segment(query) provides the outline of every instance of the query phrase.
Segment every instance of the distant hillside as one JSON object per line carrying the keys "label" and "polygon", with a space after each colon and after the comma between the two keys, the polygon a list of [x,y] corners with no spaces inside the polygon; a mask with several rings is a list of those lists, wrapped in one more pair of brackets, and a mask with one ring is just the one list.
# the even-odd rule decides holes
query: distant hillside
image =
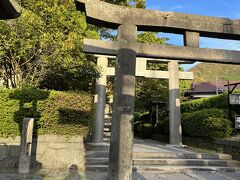
{"label": "distant hillside", "polygon": [[200,63],[189,70],[189,71],[194,72],[194,81],[197,82],[203,82],[216,80],[240,80],[240,65],[230,65],[224,64],[206,63]]}

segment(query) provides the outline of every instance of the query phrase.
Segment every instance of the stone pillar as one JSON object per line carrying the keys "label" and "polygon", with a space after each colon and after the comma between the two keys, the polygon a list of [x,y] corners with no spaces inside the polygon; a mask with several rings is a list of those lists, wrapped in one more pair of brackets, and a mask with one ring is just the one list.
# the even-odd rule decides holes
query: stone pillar
{"label": "stone pillar", "polygon": [[179,93],[179,69],[178,62],[176,61],[172,61],[168,63],[169,79],[169,125],[170,131],[169,129],[170,137],[170,144],[173,145],[182,145],[182,134],[181,121],[181,117]]}
{"label": "stone pillar", "polygon": [[132,23],[127,23],[119,26],[118,33],[118,40],[121,45],[118,51],[117,58],[117,63],[115,69],[115,81],[113,103],[113,113],[111,134],[108,175],[109,180],[132,180],[132,164],[133,142],[133,120],[135,92],[135,74],[136,56],[136,52],[133,45],[136,41],[137,35],[137,27]]}
{"label": "stone pillar", "polygon": [[96,92],[94,100],[95,107],[94,118],[92,136],[92,143],[102,143],[103,141],[103,136],[104,122],[105,110],[106,94],[107,78],[107,74],[108,58],[107,58],[103,56],[97,58],[97,65],[101,67],[101,76],[97,81],[96,88]]}
{"label": "stone pillar", "polygon": [[20,148],[20,154],[19,161],[18,172],[24,174],[29,173],[30,169],[31,152],[32,146],[32,137],[33,133],[34,119],[32,118],[24,118],[23,122],[22,131],[21,141]]}

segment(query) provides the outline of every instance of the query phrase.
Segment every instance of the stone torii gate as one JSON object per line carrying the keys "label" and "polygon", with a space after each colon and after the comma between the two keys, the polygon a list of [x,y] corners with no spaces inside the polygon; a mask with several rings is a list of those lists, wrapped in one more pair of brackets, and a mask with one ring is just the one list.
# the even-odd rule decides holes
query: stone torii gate
{"label": "stone torii gate", "polygon": [[[169,87],[173,86],[177,89],[179,89],[179,79],[184,80],[193,80],[193,72],[181,72],[178,67],[176,68],[172,68],[173,61],[165,60],[161,59],[157,59],[137,58],[136,61],[136,72],[135,76],[138,76],[148,78],[169,79]],[[117,58],[113,56],[95,55],[97,58],[97,65],[102,68],[102,72],[101,77],[97,80],[95,98],[94,97],[95,108],[92,136],[92,143],[103,143],[104,116],[105,112],[106,88],[107,84],[107,76],[115,76],[115,67],[108,67],[108,58]],[[182,143],[182,139],[181,128],[178,127],[181,126],[180,106],[176,107],[170,105],[169,108],[170,113],[169,117],[170,137],[170,144],[175,144],[176,142],[180,144]],[[149,61],[161,63],[168,63],[168,71],[152,70],[147,70],[147,62]],[[174,98],[180,98],[173,95],[169,89],[169,100],[174,101],[169,103],[171,104],[175,101],[180,101]],[[178,76],[176,77],[171,75],[173,72]],[[185,64],[187,62],[180,61],[181,64]],[[177,93],[179,94],[179,90]]]}
{"label": "stone torii gate", "polygon": [[[114,29],[118,29],[118,41],[114,42],[91,40],[85,41],[85,48],[90,48],[101,52],[105,55],[113,55],[117,54],[117,58],[114,95],[113,102],[113,112],[112,131],[110,145],[108,179],[115,180],[125,180],[132,179],[132,159],[133,137],[132,125],[134,108],[135,86],[135,73],[136,57],[159,58],[177,60],[211,62],[240,64],[240,51],[234,51],[211,49],[204,49],[196,47],[199,41],[199,37],[208,37],[240,40],[240,20],[230,20],[232,19],[192,15],[170,12],[165,12],[132,8],[125,7],[114,5],[97,0],[76,0],[77,9],[86,13],[88,23],[100,26]],[[172,46],[168,45],[149,45],[136,42],[137,34],[137,30],[142,31],[169,32],[167,33],[183,34],[185,41],[185,47]],[[173,61],[171,65],[173,69],[178,67],[177,62]],[[173,86],[171,93],[176,94],[177,90]],[[176,71],[169,76],[177,77]],[[177,106],[179,102],[174,102],[173,106]]]}

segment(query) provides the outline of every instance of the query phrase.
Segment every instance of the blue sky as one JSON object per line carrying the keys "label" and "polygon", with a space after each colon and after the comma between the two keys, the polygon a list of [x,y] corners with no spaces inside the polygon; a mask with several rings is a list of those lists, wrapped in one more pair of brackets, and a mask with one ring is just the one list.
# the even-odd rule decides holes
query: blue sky
{"label": "blue sky", "polygon": [[[209,16],[224,17],[235,19],[240,19],[240,0],[146,0],[147,5],[147,9],[154,9],[162,11],[171,11],[185,13],[201,15]],[[228,49],[236,50],[240,50],[240,41],[226,40],[217,39],[209,38],[200,38],[200,47],[205,48]],[[167,43],[178,45],[183,45],[183,37],[180,35],[176,35],[163,33],[161,36],[171,38]],[[184,66],[185,69],[188,69],[192,66]]]}

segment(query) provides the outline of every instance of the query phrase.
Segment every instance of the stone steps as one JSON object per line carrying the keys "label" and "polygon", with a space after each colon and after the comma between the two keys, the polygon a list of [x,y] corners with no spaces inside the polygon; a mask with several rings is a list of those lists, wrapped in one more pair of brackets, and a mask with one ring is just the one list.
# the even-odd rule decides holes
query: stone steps
{"label": "stone steps", "polygon": [[[132,170],[135,172],[142,172],[161,173],[177,173],[201,171],[208,171],[229,172],[239,172],[239,168],[235,167],[219,167],[201,166],[165,166],[149,165],[141,166],[137,165],[133,165],[133,166]],[[89,172],[107,172],[108,170],[108,165],[86,165],[86,170]]]}
{"label": "stone steps", "polygon": [[[169,165],[176,166],[207,166],[226,167],[237,167],[239,166],[239,162],[238,161],[230,160],[214,160],[196,159],[168,159],[156,158],[152,159],[148,158],[133,158],[133,165],[154,165],[171,166]],[[86,164],[87,165],[108,165],[108,158],[88,158]]]}
{"label": "stone steps", "polygon": [[[228,171],[235,172],[240,170],[238,161],[234,161],[230,155],[226,154],[211,154],[189,153],[170,153],[148,152],[133,152],[133,171],[145,172],[150,171],[162,173],[179,172],[205,171]],[[86,171],[102,172],[106,172],[108,168],[108,160],[109,152],[101,150],[99,151],[86,151]]]}
{"label": "stone steps", "polygon": [[[182,153],[175,154],[177,153],[164,153],[146,152],[142,153],[136,152],[133,153],[133,158],[163,158],[182,159],[206,159],[225,160],[231,160],[232,158],[232,156],[227,154],[208,154],[192,153],[180,154]],[[108,151],[87,151],[86,156],[86,158],[108,158],[109,154]]]}
{"label": "stone steps", "polygon": [[[151,141],[147,141],[141,140],[140,141],[135,139],[136,142],[135,147],[135,152],[133,152],[133,171],[138,172],[144,172],[167,173],[180,173],[185,172],[206,171],[240,172],[239,163],[240,162],[232,160],[232,156],[227,154],[213,154],[188,152],[187,150],[162,145]],[[105,130],[104,136],[104,143],[97,144],[91,143],[86,143],[86,162],[85,167],[88,172],[108,172],[109,154],[109,146],[111,132]],[[109,125],[107,128],[110,129]]]}

